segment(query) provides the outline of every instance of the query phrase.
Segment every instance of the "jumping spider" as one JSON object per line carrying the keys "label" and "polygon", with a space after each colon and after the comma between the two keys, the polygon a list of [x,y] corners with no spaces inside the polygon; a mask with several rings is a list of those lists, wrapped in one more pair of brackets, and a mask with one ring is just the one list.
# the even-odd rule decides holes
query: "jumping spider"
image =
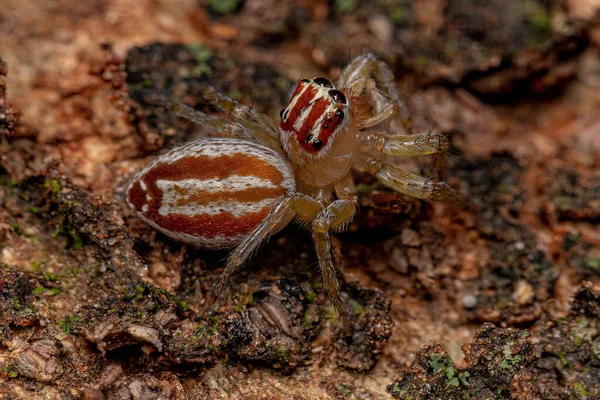
{"label": "jumping spider", "polygon": [[208,87],[201,94],[215,107],[228,115],[230,120],[206,114],[180,105],[174,107],[178,114],[200,124],[210,130],[230,137],[200,139],[162,155],[137,175],[128,189],[127,201],[140,217],[162,232],[178,240],[206,248],[233,248],[224,269],[206,297],[202,312],[211,308],[231,276],[241,269],[248,257],[269,237],[294,220],[311,231],[325,288],[343,323],[346,335],[350,335],[347,312],[339,295],[340,288],[330,253],[330,233],[343,231],[352,219],[357,209],[357,193],[352,172],[366,172],[374,175],[385,185],[399,192],[429,201],[453,199],[454,194],[448,184],[404,171],[382,159],[385,154],[400,156],[434,155],[436,171],[443,177],[448,143],[444,135],[432,133],[410,134],[409,111],[398,93],[390,67],[369,53],[355,58],[343,71],[336,86],[324,78],[300,80],[288,104],[280,113],[281,119],[279,126],[272,120]]}

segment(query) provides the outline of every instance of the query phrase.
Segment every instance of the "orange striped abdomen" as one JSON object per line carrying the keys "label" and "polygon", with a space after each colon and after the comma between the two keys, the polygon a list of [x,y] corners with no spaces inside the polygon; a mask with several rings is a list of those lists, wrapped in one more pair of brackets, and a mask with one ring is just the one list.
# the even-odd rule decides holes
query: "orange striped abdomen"
{"label": "orange striped abdomen", "polygon": [[206,248],[228,248],[236,245],[261,222],[265,219],[274,201],[295,188],[293,173],[282,155],[269,148],[252,142],[235,139],[202,139],[171,151],[158,158],[135,177],[127,192],[127,201],[140,217],[158,230],[175,239]]}

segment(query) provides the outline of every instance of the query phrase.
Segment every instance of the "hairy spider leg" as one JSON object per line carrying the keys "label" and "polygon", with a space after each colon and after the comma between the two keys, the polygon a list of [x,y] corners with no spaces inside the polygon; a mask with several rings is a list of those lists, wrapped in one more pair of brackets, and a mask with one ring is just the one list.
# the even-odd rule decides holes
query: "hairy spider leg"
{"label": "hairy spider leg", "polygon": [[306,224],[312,221],[311,228],[312,235],[322,276],[324,287],[331,301],[341,318],[346,336],[350,338],[351,334],[347,311],[339,294],[340,286],[337,278],[336,269],[332,261],[331,252],[330,231],[338,232],[345,230],[355,214],[357,202],[356,188],[350,172],[334,185],[334,189],[337,196],[336,200],[332,201],[325,207],[318,201],[308,196],[302,195],[295,196],[294,203],[295,211],[302,223]]}
{"label": "hairy spider leg", "polygon": [[277,123],[270,117],[262,115],[252,108],[238,102],[231,98],[226,96],[210,85],[202,87],[201,94],[202,99],[208,102],[220,111],[231,117],[234,121],[253,133],[255,138],[263,143],[276,150],[281,152],[281,146],[279,140],[279,131]]}
{"label": "hairy spider leg", "polygon": [[[392,71],[386,63],[377,59],[371,54],[366,54],[355,58],[343,72],[339,82],[342,87],[348,87],[356,95],[361,95],[371,100],[375,108],[372,116],[356,123],[359,130],[373,127],[391,118],[391,134],[375,135],[377,141],[384,141],[377,146],[378,150],[386,154],[401,156],[408,156],[433,155],[432,160],[436,181],[442,181],[446,179],[448,145],[448,139],[443,134],[430,132],[412,135],[398,134],[397,124],[393,122],[397,117],[408,134],[411,130],[410,115],[406,102],[398,92]],[[369,131],[367,140],[371,140],[372,135]]]}
{"label": "hairy spider leg", "polygon": [[429,201],[445,201],[456,202],[457,198],[455,193],[447,182],[436,182],[431,178],[427,178],[403,170],[394,165],[386,163],[382,163],[380,170],[375,175],[383,184],[397,191],[411,196]]}
{"label": "hairy spider leg", "polygon": [[[400,94],[397,88],[393,73],[386,63],[377,59],[372,53],[367,53],[355,58],[343,71],[336,85],[343,89],[349,90],[353,96],[365,96],[375,107],[375,115],[381,114],[381,120],[391,117],[398,121],[407,133],[410,133],[410,113],[406,102]],[[392,131],[397,132],[400,128],[394,121],[392,124]]]}
{"label": "hairy spider leg", "polygon": [[292,205],[293,200],[290,196],[284,195],[274,203],[267,217],[233,250],[229,256],[225,267],[211,288],[205,299],[205,302],[200,311],[200,315],[203,315],[210,310],[220,295],[232,275],[242,269],[247,260],[260,245],[272,235],[289,223],[294,217],[294,213]]}
{"label": "hairy spider leg", "polygon": [[257,140],[256,135],[249,129],[236,122],[212,115],[205,114],[204,112],[194,109],[186,105],[179,103],[172,103],[168,106],[177,116],[188,120],[204,128],[208,127],[213,132],[226,133],[227,136],[251,140]]}
{"label": "hairy spider leg", "polygon": [[384,133],[368,131],[363,134],[361,139],[366,148],[375,150],[383,153],[397,156],[412,157],[426,155],[433,155],[433,165],[436,181],[443,181],[446,179],[447,163],[447,156],[449,149],[449,142],[445,135],[430,131],[424,133],[409,135],[391,135]]}

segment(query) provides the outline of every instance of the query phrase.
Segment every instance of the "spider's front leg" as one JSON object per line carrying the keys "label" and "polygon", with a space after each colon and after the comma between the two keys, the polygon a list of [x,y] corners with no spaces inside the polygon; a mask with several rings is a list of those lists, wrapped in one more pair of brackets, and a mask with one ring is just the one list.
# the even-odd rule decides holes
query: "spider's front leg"
{"label": "spider's front leg", "polygon": [[[357,130],[367,129],[383,123],[389,123],[389,130],[391,134],[381,134],[368,132],[362,139],[364,147],[373,148],[386,154],[401,156],[408,156],[433,155],[433,166],[437,180],[445,180],[447,164],[448,141],[444,135],[430,132],[411,135],[399,134],[402,125],[406,134],[411,132],[410,113],[406,102],[401,96],[396,86],[393,73],[387,64],[371,54],[364,54],[354,59],[344,70],[339,80],[339,86],[350,92],[352,96],[359,96],[370,104],[373,108],[370,113],[364,114],[355,121]],[[358,102],[359,107],[363,104]]]}
{"label": "spider's front leg", "polygon": [[361,139],[362,150],[365,151],[373,150],[392,155],[410,157],[426,155],[433,155],[433,167],[435,174],[436,180],[446,180],[447,156],[449,148],[449,143],[447,138],[443,134],[430,131],[425,133],[409,135],[389,135],[384,133],[374,132],[365,132]]}
{"label": "spider's front leg", "polygon": [[457,202],[457,196],[448,183],[442,181],[437,183],[433,178],[427,178],[403,170],[391,164],[383,163],[380,169],[375,175],[383,184],[397,191],[411,196],[429,201],[446,201]]}
{"label": "spider's front leg", "polygon": [[[296,212],[302,219],[314,218],[312,222],[312,234],[324,286],[336,310],[341,317],[346,337],[351,337],[347,311],[340,296],[340,287],[331,255],[330,231],[337,231],[344,230],[355,214],[357,201],[356,190],[351,174],[349,173],[334,186],[338,199],[332,202],[324,208],[320,207],[318,202],[306,196],[302,198],[298,197],[295,204]],[[322,209],[313,217],[313,216],[317,208]]]}
{"label": "spider's front leg", "polygon": [[241,269],[246,261],[259,246],[271,235],[279,230],[293,219],[294,213],[292,205],[294,199],[289,195],[285,195],[274,203],[268,215],[232,252],[229,256],[225,267],[211,288],[205,299],[205,302],[200,311],[200,315],[204,315],[214,304],[232,275]]}
{"label": "spider's front leg", "polygon": [[393,73],[388,65],[371,54],[367,53],[357,57],[343,70],[337,85],[354,96],[360,96],[366,99],[374,108],[374,116],[364,123],[374,125],[391,118],[391,129],[394,133],[400,130],[399,123],[407,133],[410,132],[410,113],[407,104],[398,91]]}

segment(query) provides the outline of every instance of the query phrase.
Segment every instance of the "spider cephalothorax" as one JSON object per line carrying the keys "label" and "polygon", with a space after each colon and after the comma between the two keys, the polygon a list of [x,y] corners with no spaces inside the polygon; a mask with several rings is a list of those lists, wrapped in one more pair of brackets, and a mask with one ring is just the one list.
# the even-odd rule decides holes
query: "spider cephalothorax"
{"label": "spider cephalothorax", "polygon": [[330,139],[346,126],[348,119],[344,114],[348,103],[345,95],[340,91],[334,88],[333,84],[325,78],[316,78],[311,81],[304,79],[299,82],[286,108],[282,110],[280,114],[281,118],[280,129],[282,136],[291,136],[295,138],[299,147],[310,154],[317,154],[322,150],[326,150],[330,145]]}
{"label": "spider cephalothorax", "polygon": [[241,268],[246,260],[263,241],[295,219],[311,231],[326,291],[340,315],[347,335],[351,334],[347,313],[339,294],[340,289],[330,252],[330,233],[344,230],[356,212],[357,196],[352,172],[370,172],[385,185],[399,192],[430,201],[450,199],[455,195],[445,182],[404,171],[383,159],[385,154],[400,156],[433,155],[439,176],[443,176],[448,143],[443,135],[432,133],[410,134],[409,113],[396,88],[392,73],[387,65],[368,53],[352,61],[339,78],[337,88],[325,78],[299,81],[289,103],[281,112],[280,126],[270,119],[208,87],[203,91],[204,98],[232,119],[211,116],[182,106],[176,106],[177,113],[202,125],[206,130],[231,136],[227,138],[201,139],[160,156],[134,178],[127,192],[128,203],[140,217],[162,232],[178,240],[206,248],[234,248],[223,271],[206,297],[203,312],[211,308],[232,275]]}

